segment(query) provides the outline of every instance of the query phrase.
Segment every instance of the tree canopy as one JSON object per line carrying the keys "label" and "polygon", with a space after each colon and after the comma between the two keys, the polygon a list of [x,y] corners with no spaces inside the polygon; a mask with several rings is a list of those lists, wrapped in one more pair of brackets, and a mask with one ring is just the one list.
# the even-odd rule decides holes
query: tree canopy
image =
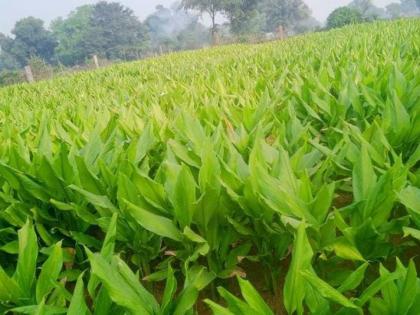
{"label": "tree canopy", "polygon": [[184,9],[191,9],[199,11],[202,14],[206,13],[210,16],[211,22],[211,33],[213,38],[217,30],[217,25],[216,18],[219,13],[224,13],[228,0],[182,0],[181,4]]}
{"label": "tree canopy", "polygon": [[2,63],[13,64],[11,65],[21,67],[25,66],[31,57],[40,57],[48,62],[52,62],[54,57],[54,51],[57,43],[52,33],[44,28],[44,23],[42,20],[32,17],[27,17],[17,22],[11,33],[15,36],[13,38],[3,35],[0,39],[1,55]]}
{"label": "tree canopy", "polygon": [[90,30],[85,39],[85,44],[89,47],[90,52],[111,59],[123,59],[127,60],[137,58],[139,58],[146,49],[148,44],[147,30],[134,14],[132,10],[116,2],[109,2],[101,1],[94,5],[91,14],[89,24]]}
{"label": "tree canopy", "polygon": [[311,12],[308,6],[301,0],[214,0],[210,1],[206,0],[183,0],[182,4],[184,8],[197,10],[202,13],[206,13],[210,15],[212,22],[212,35],[217,29],[216,21],[215,19],[217,14],[223,15],[228,19],[231,32],[238,35],[252,33],[273,32],[280,26],[293,32],[299,28],[302,29],[303,22],[311,18]]}
{"label": "tree canopy", "polygon": [[60,62],[66,65],[70,65],[79,64],[94,54],[110,59],[121,59],[128,60],[141,57],[144,52],[148,47],[148,39],[146,27],[140,22],[131,9],[127,8],[116,2],[109,2],[101,1],[94,5],[87,5],[79,7],[74,11],[65,19],[60,18],[52,22],[51,28],[59,43],[56,50],[57,58]]}
{"label": "tree canopy", "polygon": [[384,18],[386,17],[386,13],[385,9],[381,8],[378,7],[374,5],[373,0],[353,0],[348,6],[351,8],[358,10],[361,14],[362,18],[366,21],[370,21],[375,20],[379,18]]}
{"label": "tree canopy", "polygon": [[266,30],[272,32],[276,30],[280,25],[284,28],[289,30],[293,30],[297,26],[303,21],[309,19],[311,16],[311,11],[308,7],[303,0],[264,0],[264,13],[266,16]]}
{"label": "tree canopy", "polygon": [[92,12],[94,8],[92,5],[85,5],[75,9],[75,11],[71,12],[66,19],[58,18],[51,23],[51,28],[54,35],[58,39],[58,44],[56,51],[57,58],[60,63],[67,65],[73,65],[81,63],[88,57],[90,50],[85,41],[91,29],[90,26],[90,20]]}
{"label": "tree canopy", "polygon": [[363,20],[361,12],[357,9],[349,7],[340,7],[336,9],[328,16],[327,21],[327,28],[331,29],[332,28],[336,28],[346,26],[344,25],[359,23]]}
{"label": "tree canopy", "polygon": [[173,50],[195,48],[203,45],[209,41],[209,33],[207,28],[199,22],[199,16],[183,9],[180,2],[176,2],[168,8],[161,5],[157,5],[155,12],[148,16],[144,23],[147,27],[150,38],[152,49],[157,50]]}

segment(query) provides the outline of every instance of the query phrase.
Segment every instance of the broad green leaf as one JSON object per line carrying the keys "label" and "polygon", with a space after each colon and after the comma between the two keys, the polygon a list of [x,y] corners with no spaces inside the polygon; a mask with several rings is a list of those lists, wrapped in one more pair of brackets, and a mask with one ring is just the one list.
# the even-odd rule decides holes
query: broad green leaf
{"label": "broad green leaf", "polygon": [[206,267],[197,265],[195,265],[188,269],[186,273],[186,277],[184,285],[185,288],[191,287],[195,288],[199,291],[203,290],[206,286],[210,284],[216,277],[216,276],[213,271],[208,271]]}
{"label": "broad green leaf", "polygon": [[137,223],[147,230],[160,236],[165,237],[178,241],[182,241],[183,237],[182,234],[171,220],[165,217],[154,214],[135,205],[127,201],[126,200],[127,209],[128,213],[135,219]]}
{"label": "broad green leaf", "polygon": [[45,188],[30,177],[26,175],[21,173],[17,173],[17,177],[18,177],[22,187],[25,190],[33,197],[41,201],[46,202],[50,199],[50,196],[48,192]]}
{"label": "broad green leaf", "polygon": [[372,189],[376,182],[376,177],[371,160],[369,156],[367,148],[363,145],[361,148],[360,154],[355,163],[353,169],[353,190],[354,198],[356,202],[367,199]]}
{"label": "broad green leaf", "polygon": [[348,291],[356,289],[360,284],[363,281],[365,273],[366,270],[369,265],[368,263],[364,263],[353,272],[345,279],[337,290],[342,293]]}
{"label": "broad green leaf", "polygon": [[189,225],[192,221],[193,216],[195,211],[196,193],[196,184],[193,176],[190,170],[186,165],[182,165],[181,169],[178,175],[177,180],[175,184],[174,194],[172,197],[172,201],[174,208],[175,216],[178,221],[182,227]]}
{"label": "broad green leaf", "polygon": [[221,188],[221,180],[220,182],[221,171],[220,164],[211,144],[210,143],[205,145],[201,156],[202,164],[199,173],[198,180],[201,193],[196,211],[197,223],[206,229],[212,219],[219,210],[220,205],[219,204]]}
{"label": "broad green leaf", "polygon": [[[131,153],[131,158],[135,165],[136,164],[143,160],[143,159],[150,150],[154,145],[156,141],[156,140],[153,133],[153,128],[152,124],[148,124],[144,130],[143,131],[138,140],[134,142],[135,146],[132,146]],[[132,153],[135,152],[135,154]]]}
{"label": "broad green leaf", "polygon": [[199,186],[202,191],[210,190],[219,191],[220,189],[220,183],[219,178],[221,171],[220,164],[216,155],[210,143],[208,143],[203,151],[201,159],[202,159],[202,164],[200,168],[199,175]]}
{"label": "broad green leaf", "polygon": [[8,165],[1,162],[0,163],[0,173],[3,179],[7,180],[10,186],[17,190],[21,189],[21,187],[19,179],[16,173],[16,170],[12,168]]}
{"label": "broad green leaf", "polygon": [[61,246],[61,241],[54,246],[52,251],[48,258],[43,265],[36,284],[36,299],[39,304],[45,297],[55,286],[55,282],[59,275],[62,268],[63,262],[63,254]]}
{"label": "broad green leaf", "polygon": [[96,315],[108,315],[110,310],[114,304],[113,303],[113,302],[109,296],[107,289],[103,286],[101,286],[97,295],[95,296],[93,308],[93,314]]}
{"label": "broad green leaf", "polygon": [[168,142],[168,148],[170,148],[177,157],[183,162],[193,167],[199,168],[200,166],[198,157],[197,157],[184,146],[172,139],[171,138]]}
{"label": "broad green leaf", "polygon": [[370,284],[368,288],[366,288],[355,303],[356,304],[360,307],[361,307],[366,303],[373,297],[386,285],[390,282],[394,281],[395,280],[399,277],[399,275],[395,273],[389,273],[387,274],[382,276],[377,279]]}
{"label": "broad green leaf", "polygon": [[413,228],[407,227],[403,227],[404,237],[411,236],[416,239],[419,240],[420,240],[420,230],[415,229]]}
{"label": "broad green leaf", "polygon": [[291,314],[296,311],[299,314],[303,314],[303,302],[305,295],[305,280],[301,272],[306,270],[310,270],[313,251],[306,234],[306,227],[305,223],[301,223],[296,233],[292,255],[292,260],[285,280],[284,291],[284,304],[287,311]]}
{"label": "broad green leaf", "polygon": [[196,288],[192,287],[188,287],[188,288],[184,290],[181,294],[175,301],[175,305],[176,305],[174,310],[173,315],[187,315],[191,310],[196,302],[197,298],[198,298],[199,292]]}
{"label": "broad green leaf", "polygon": [[12,301],[16,301],[23,296],[23,293],[17,282],[12,278],[8,276],[1,266],[0,267],[0,302]]}
{"label": "broad green leaf", "polygon": [[351,244],[346,238],[343,237],[339,238],[332,244],[332,248],[333,248],[337,256],[346,259],[360,261],[365,261],[363,257],[355,245]]}
{"label": "broad green leaf", "polygon": [[324,297],[331,300],[336,303],[348,308],[358,308],[354,303],[350,301],[342,294],[312,272],[306,271],[302,271],[301,273],[307,281],[309,281],[312,286]]}
{"label": "broad green leaf", "polygon": [[263,315],[267,315],[274,314],[268,306],[264,301],[260,295],[256,290],[249,282],[238,277],[239,287],[240,285],[241,292],[246,302],[259,314]]}
{"label": "broad green leaf", "polygon": [[416,267],[413,261],[414,260],[410,260],[408,267],[406,271],[406,275],[401,289],[400,296],[398,303],[398,308],[397,313],[403,315],[407,314],[411,307],[414,303],[417,295],[420,289],[420,283],[417,277]]}
{"label": "broad green leaf", "polygon": [[18,241],[12,241],[6,244],[1,247],[0,246],[0,250],[5,252],[9,254],[18,254],[19,250],[19,245]]}
{"label": "broad green leaf", "polygon": [[67,315],[82,315],[89,314],[84,295],[84,284],[83,279],[84,273],[81,273],[77,280],[70,303],[67,313]]}
{"label": "broad green leaf", "polygon": [[94,195],[99,195],[99,196],[103,195],[105,191],[102,185],[97,177],[89,170],[83,157],[77,156],[76,155],[75,159],[79,176],[80,183],[83,189],[88,192]]}
{"label": "broad green leaf", "polygon": [[332,183],[327,185],[323,185],[319,191],[312,205],[313,211],[313,215],[321,225],[324,221],[327,215],[332,203],[334,196],[335,185],[336,184]]}
{"label": "broad green leaf", "polygon": [[31,296],[32,289],[35,279],[36,265],[38,254],[38,249],[37,238],[32,222],[28,220],[26,224],[18,231],[19,247],[18,263],[17,264],[16,271],[13,277],[19,285],[27,298]]}
{"label": "broad green leaf", "polygon": [[137,187],[138,191],[143,198],[150,204],[158,209],[160,209],[166,212],[168,211],[168,207],[166,199],[167,199],[165,194],[164,187],[159,183],[155,181],[148,177],[138,173],[137,173],[132,178],[133,182]]}
{"label": "broad green leaf", "polygon": [[114,213],[111,218],[103,243],[102,247],[100,252],[102,257],[109,261],[111,258],[114,252],[116,237],[117,230],[118,214]]}
{"label": "broad green leaf", "polygon": [[95,206],[95,207],[101,215],[102,216],[112,215],[113,213],[118,212],[118,210],[109,199],[107,196],[103,195],[97,195],[90,192],[79,187],[74,185],[70,185],[69,188],[79,193],[89,202],[93,205]]}
{"label": "broad green leaf", "polygon": [[183,233],[185,236],[186,237],[193,242],[198,243],[206,243],[207,241],[202,237],[198,234],[193,231],[190,227],[186,226],[184,229]]}
{"label": "broad green leaf", "polygon": [[[116,235],[117,227],[118,214],[114,213],[109,224],[108,229],[103,242],[100,254],[109,263],[114,253]],[[95,296],[95,290],[99,284],[99,280],[93,275],[89,278],[88,286],[88,290],[92,297]]]}
{"label": "broad green leaf", "polygon": [[148,314],[152,315],[158,308],[157,304],[153,297],[143,288],[138,279],[121,259],[115,256],[110,264],[98,254],[94,254],[88,251],[87,252],[93,274],[99,278],[105,287],[110,297],[116,304],[126,308],[135,314]]}
{"label": "broad green leaf", "polygon": [[241,300],[228,291],[222,287],[218,287],[218,291],[221,297],[227,302],[229,310],[230,310],[236,314],[248,314],[254,312],[256,311],[252,309],[250,305],[249,305],[245,302]]}
{"label": "broad green leaf", "polygon": [[163,312],[165,312],[168,308],[170,304],[171,304],[177,289],[177,283],[176,279],[174,275],[174,272],[171,266],[172,265],[168,265],[168,269],[167,274],[166,283],[161,303]]}
{"label": "broad green leaf", "polygon": [[59,200],[63,200],[66,194],[65,191],[65,183],[59,178],[55,172],[53,167],[48,159],[44,155],[41,160],[40,165],[38,168],[38,175],[43,181],[48,189],[49,194],[55,198]]}
{"label": "broad green leaf", "polygon": [[234,313],[223,307],[217,304],[210,300],[206,299],[204,301],[211,309],[214,315],[236,315],[239,313]]}
{"label": "broad green leaf", "polygon": [[408,186],[399,193],[398,194],[400,201],[408,208],[416,213],[420,215],[420,189],[416,187],[412,186]]}
{"label": "broad green leaf", "polygon": [[17,314],[22,314],[41,315],[64,314],[65,314],[67,310],[65,307],[61,307],[52,305],[47,305],[45,304],[45,300],[42,300],[40,304],[36,305],[23,306],[10,309],[9,311],[14,313]]}
{"label": "broad green leaf", "polygon": [[52,143],[50,134],[48,126],[49,119],[48,115],[49,116],[47,112],[43,112],[42,115],[39,128],[37,137],[37,141],[38,147],[37,146],[38,151],[48,158],[50,158],[52,153]]}

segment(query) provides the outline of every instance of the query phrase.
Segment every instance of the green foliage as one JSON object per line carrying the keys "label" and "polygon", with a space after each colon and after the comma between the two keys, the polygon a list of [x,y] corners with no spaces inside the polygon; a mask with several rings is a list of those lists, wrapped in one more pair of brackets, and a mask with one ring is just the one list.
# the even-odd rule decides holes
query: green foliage
{"label": "green foliage", "polygon": [[94,54],[111,59],[119,59],[128,60],[140,58],[148,48],[147,31],[144,25],[135,16],[132,10],[118,3],[101,1],[93,5],[87,5],[79,7],[65,19],[60,18],[52,22],[51,28],[59,43],[56,51],[57,59],[65,65],[73,65],[82,63]]}
{"label": "green foliage", "polygon": [[311,11],[304,1],[300,0],[266,0],[261,2],[262,9],[266,17],[266,24],[264,29],[269,32],[275,32],[280,25],[285,29],[291,31],[296,30],[300,24],[309,19],[311,15]]}
{"label": "green foliage", "polygon": [[415,0],[401,0],[399,4],[395,2],[390,4],[386,6],[386,10],[388,17],[392,18],[411,17],[420,15],[420,2],[419,2]]}
{"label": "green foliage", "polygon": [[375,22],[258,45],[235,45],[174,54],[44,82],[0,89],[0,272],[0,313],[27,313],[192,315],[204,313],[203,298],[215,314],[416,314],[420,311],[419,265],[417,256],[420,246],[420,153],[418,55],[419,20],[411,19],[388,22]]}
{"label": "green foliage", "polygon": [[38,57],[52,63],[54,55],[54,50],[57,44],[57,43],[51,32],[50,32],[44,28],[44,23],[42,20],[31,17],[27,17],[16,22],[15,26],[11,32],[15,36],[12,38],[5,38],[0,41],[1,49],[1,56],[5,55],[5,57],[12,59],[14,63],[21,67],[25,66],[31,57]]}
{"label": "green foliage", "polygon": [[14,38],[0,36],[0,45],[1,49],[0,60],[0,69],[4,67],[14,69],[26,66],[31,58],[39,58],[49,64],[62,64],[66,66],[71,66],[82,64],[94,54],[113,60],[117,59],[129,60],[138,59],[144,56],[149,48],[147,29],[137,18],[131,10],[115,2],[100,1],[94,5],[86,5],[79,7],[66,18],[58,18],[51,23],[51,32],[45,29],[42,20],[29,17],[18,21],[12,31]]}
{"label": "green foliage", "polygon": [[241,293],[245,301],[239,299],[227,291],[222,287],[218,287],[219,294],[225,299],[228,304],[228,308],[224,308],[218,305],[210,300],[205,301],[210,307],[215,315],[232,315],[230,314],[239,315],[252,314],[265,315],[273,315],[274,313],[270,310],[269,306],[265,303],[263,299],[252,285],[247,281],[237,277]]}
{"label": "green foliage", "polygon": [[386,17],[385,10],[374,5],[374,1],[372,0],[354,0],[347,6],[349,7],[357,10],[361,13],[362,17],[365,21],[372,21],[377,19],[384,18]]}
{"label": "green foliage", "polygon": [[19,83],[24,82],[25,79],[22,71],[12,70],[3,70],[1,71],[0,72],[0,86],[5,86]]}
{"label": "green foliage", "polygon": [[199,22],[199,16],[195,13],[185,10],[176,2],[168,8],[161,5],[157,6],[155,12],[148,16],[144,23],[148,29],[151,42],[151,48],[156,51],[163,51],[199,48],[210,42],[208,28]]}
{"label": "green foliage", "polygon": [[86,35],[84,44],[89,47],[90,52],[104,56],[109,59],[121,59],[126,60],[135,59],[139,59],[147,48],[147,30],[134,14],[132,10],[116,2],[109,2],[101,1],[93,6],[90,16],[89,23],[90,30]]}
{"label": "green foliage", "polygon": [[83,63],[91,52],[89,48],[85,44],[86,39],[91,29],[90,26],[90,19],[93,9],[93,5],[85,5],[77,8],[73,12],[72,11],[66,19],[59,18],[51,22],[51,29],[58,42],[58,45],[55,50],[57,61],[65,65],[69,66]]}
{"label": "green foliage", "polygon": [[261,32],[266,18],[264,14],[259,7],[259,1],[253,0],[242,0],[240,1],[226,1],[224,5],[224,10],[229,20],[230,24],[230,28],[233,33],[237,35],[252,34],[256,34]]}
{"label": "green foliage", "polygon": [[356,9],[349,7],[340,7],[336,9],[328,16],[327,21],[327,28],[331,29],[333,28],[337,28],[352,24],[355,24],[363,22],[363,20],[362,15],[358,9]]}
{"label": "green foliage", "polygon": [[231,2],[227,0],[209,0],[211,1],[205,0],[182,0],[181,4],[183,8],[188,9],[198,10],[202,14],[204,13],[209,15],[211,20],[211,34],[214,35],[217,30],[217,26],[216,19],[217,15],[224,12],[225,7],[226,3]]}

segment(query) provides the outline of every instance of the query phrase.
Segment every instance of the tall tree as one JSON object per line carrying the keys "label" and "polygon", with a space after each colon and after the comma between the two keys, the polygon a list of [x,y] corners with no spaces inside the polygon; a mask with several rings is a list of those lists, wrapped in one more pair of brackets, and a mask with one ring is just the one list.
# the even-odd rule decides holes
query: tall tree
{"label": "tall tree", "polygon": [[85,5],[77,8],[72,12],[69,15],[66,19],[58,18],[51,23],[51,30],[58,41],[58,45],[55,51],[58,61],[66,65],[73,65],[82,63],[89,56],[90,50],[86,45],[86,39],[90,31],[90,20],[93,9],[93,5]]}
{"label": "tall tree", "polygon": [[280,25],[287,30],[292,30],[303,21],[308,20],[311,16],[311,11],[308,7],[303,0],[264,0],[264,12],[266,16],[266,23],[265,30],[271,32],[275,31]]}
{"label": "tall tree", "polygon": [[32,17],[28,17],[18,21],[12,31],[13,38],[4,36],[1,40],[1,53],[3,57],[7,59],[18,67],[21,67],[27,64],[28,60],[32,57],[38,57],[48,62],[53,62],[54,50],[57,44],[53,34],[44,28],[44,23],[42,20]]}
{"label": "tall tree", "polygon": [[234,0],[232,1],[225,1],[224,10],[228,18],[230,23],[230,27],[231,31],[235,34],[241,34],[258,33],[262,31],[263,26],[265,22],[265,17],[264,13],[260,9],[260,0]]}
{"label": "tall tree", "polygon": [[363,18],[367,21],[375,20],[376,19],[381,18],[385,18],[386,17],[386,13],[385,9],[375,6],[372,0],[353,0],[348,6],[355,9],[359,10]]}
{"label": "tall tree", "polygon": [[17,62],[16,60],[9,52],[11,49],[11,45],[13,44],[13,40],[2,33],[0,33],[0,71],[7,69],[14,69],[20,66]]}
{"label": "tall tree", "polygon": [[211,21],[211,34],[214,42],[216,36],[217,30],[217,20],[216,22],[217,15],[223,13],[226,5],[226,0],[182,0],[181,4],[185,9],[189,9],[198,10],[202,14],[209,14]]}
{"label": "tall tree", "polygon": [[416,0],[401,0],[401,8],[404,16],[418,16],[420,13],[420,1],[418,0],[417,1],[416,3]]}
{"label": "tall tree", "polygon": [[89,48],[89,52],[103,56],[109,59],[133,59],[138,58],[144,53],[148,46],[147,28],[140,22],[131,9],[125,7],[118,3],[101,1],[94,5],[93,9],[90,16],[89,27],[89,31],[85,39],[84,44]]}
{"label": "tall tree", "polygon": [[176,37],[177,43],[176,49],[180,50],[187,49],[193,49],[200,48],[210,43],[210,38],[208,28],[202,24],[197,21],[191,23],[184,29],[178,33]]}
{"label": "tall tree", "polygon": [[[229,19],[231,31],[236,34],[240,34],[266,32],[273,32],[280,26],[290,31],[295,31],[306,28],[304,21],[309,21],[311,14],[309,7],[301,0],[225,0],[223,4],[223,11]],[[306,25],[314,25],[312,21]]]}
{"label": "tall tree", "polygon": [[417,6],[416,0],[401,0],[400,3],[395,2],[390,4],[386,6],[386,10],[387,18],[396,19],[394,18],[407,17],[411,17],[420,15],[420,7]]}
{"label": "tall tree", "polygon": [[158,5],[155,12],[148,16],[144,22],[148,29],[152,47],[155,50],[161,49],[168,50],[168,49],[175,50],[186,48],[193,48],[200,47],[209,41],[208,30],[205,26],[199,23],[199,16],[183,9],[179,2],[176,2],[168,8],[161,5]]}
{"label": "tall tree", "polygon": [[342,27],[346,25],[360,23],[363,21],[363,18],[360,11],[354,8],[350,7],[346,6],[348,7],[340,7],[331,12],[327,19],[327,28],[329,29]]}
{"label": "tall tree", "polygon": [[403,16],[402,8],[400,3],[392,3],[386,6],[386,11],[389,18],[394,19]]}
{"label": "tall tree", "polygon": [[154,12],[146,18],[145,23],[149,30],[150,36],[154,43],[155,42],[165,39],[170,36],[173,30],[173,14],[170,8],[167,8],[162,5],[158,5],[155,12]]}

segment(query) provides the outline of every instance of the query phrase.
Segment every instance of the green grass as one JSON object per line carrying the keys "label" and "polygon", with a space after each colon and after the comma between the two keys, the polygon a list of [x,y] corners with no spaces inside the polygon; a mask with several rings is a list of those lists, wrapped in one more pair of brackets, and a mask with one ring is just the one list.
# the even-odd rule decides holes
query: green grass
{"label": "green grass", "polygon": [[358,25],[259,45],[237,45],[173,54],[29,85],[25,84],[0,89],[0,311],[35,314],[206,314],[210,309],[216,314],[385,314],[414,315],[420,313],[419,245],[420,235],[420,19]]}

